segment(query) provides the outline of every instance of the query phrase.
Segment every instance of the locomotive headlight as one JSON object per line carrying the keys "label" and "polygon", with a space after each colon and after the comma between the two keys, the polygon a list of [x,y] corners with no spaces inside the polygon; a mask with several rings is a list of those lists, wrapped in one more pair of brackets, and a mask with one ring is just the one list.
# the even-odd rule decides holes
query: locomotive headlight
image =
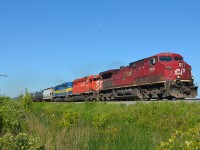
{"label": "locomotive headlight", "polygon": [[179,84],[180,84],[181,81],[180,76],[177,76],[176,83]]}
{"label": "locomotive headlight", "polygon": [[193,84],[194,80],[194,77],[192,75],[191,77],[191,81]]}

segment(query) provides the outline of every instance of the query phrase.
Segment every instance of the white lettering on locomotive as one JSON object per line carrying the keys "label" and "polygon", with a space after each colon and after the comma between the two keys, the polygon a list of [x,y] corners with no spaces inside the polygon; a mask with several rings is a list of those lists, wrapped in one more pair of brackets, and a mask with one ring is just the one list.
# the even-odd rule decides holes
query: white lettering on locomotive
{"label": "white lettering on locomotive", "polygon": [[175,75],[183,75],[181,74],[185,73],[185,69],[176,69],[175,71]]}
{"label": "white lettering on locomotive", "polygon": [[150,69],[149,67],[149,71],[155,71],[155,67],[151,67]]}

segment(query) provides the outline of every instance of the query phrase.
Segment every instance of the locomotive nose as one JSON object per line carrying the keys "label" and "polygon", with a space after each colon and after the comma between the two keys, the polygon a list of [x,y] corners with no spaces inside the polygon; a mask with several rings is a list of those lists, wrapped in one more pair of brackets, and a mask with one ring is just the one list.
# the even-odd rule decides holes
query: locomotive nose
{"label": "locomotive nose", "polygon": [[187,63],[182,60],[181,61],[175,62],[174,65],[174,74],[175,80],[181,80],[188,81],[188,82],[192,80],[191,67],[191,66],[187,64]]}

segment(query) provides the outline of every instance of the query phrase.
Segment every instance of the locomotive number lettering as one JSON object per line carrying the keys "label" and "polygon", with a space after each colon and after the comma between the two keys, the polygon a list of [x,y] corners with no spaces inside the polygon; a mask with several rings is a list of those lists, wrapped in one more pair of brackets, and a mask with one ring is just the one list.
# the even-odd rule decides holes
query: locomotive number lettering
{"label": "locomotive number lettering", "polygon": [[127,78],[132,76],[133,71],[131,70],[132,71],[127,71],[123,73],[123,77],[121,78]]}
{"label": "locomotive number lettering", "polygon": [[149,67],[149,71],[155,71],[155,67],[151,67],[150,69]]}

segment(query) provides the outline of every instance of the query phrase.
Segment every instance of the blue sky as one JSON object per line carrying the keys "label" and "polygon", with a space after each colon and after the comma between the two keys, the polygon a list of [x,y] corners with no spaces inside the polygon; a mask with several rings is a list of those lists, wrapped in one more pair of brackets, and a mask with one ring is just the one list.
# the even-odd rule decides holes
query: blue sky
{"label": "blue sky", "polygon": [[200,1],[198,0],[134,0],[103,0],[99,1],[89,0],[0,0],[0,74],[7,74],[8,78],[0,78],[0,94],[4,94],[13,97],[18,95],[23,92],[26,87],[30,92],[57,85],[63,82],[68,81],[91,74],[97,74],[105,70],[129,64],[130,62],[162,52],[173,52],[181,54],[192,67],[195,79],[195,83],[200,84],[199,60],[200,40]]}

